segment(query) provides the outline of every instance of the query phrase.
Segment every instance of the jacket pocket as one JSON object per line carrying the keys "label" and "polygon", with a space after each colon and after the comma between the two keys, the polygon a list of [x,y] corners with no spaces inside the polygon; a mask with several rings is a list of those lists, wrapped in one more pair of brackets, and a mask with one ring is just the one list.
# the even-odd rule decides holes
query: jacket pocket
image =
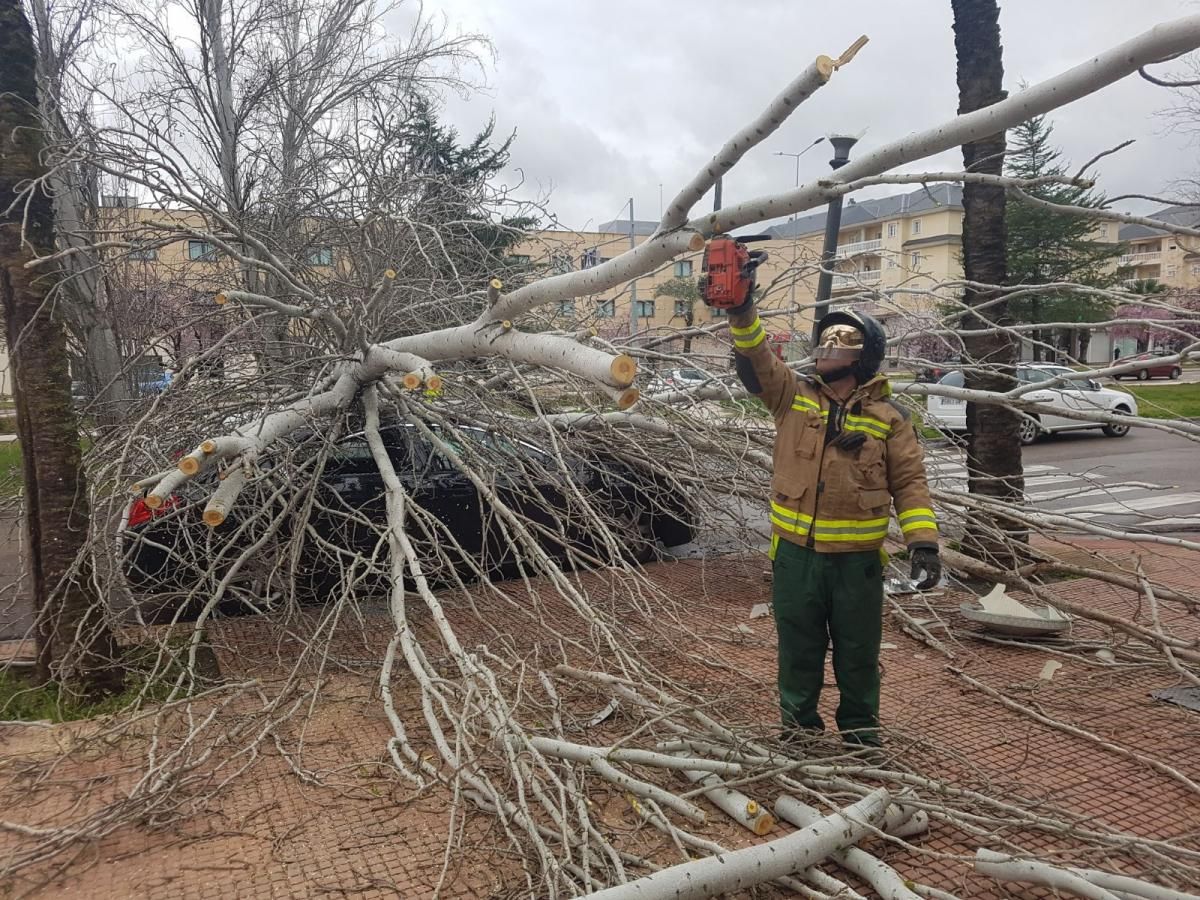
{"label": "jacket pocket", "polygon": [[858,492],[858,501],[860,508],[866,511],[876,512],[880,515],[887,515],[891,500],[890,493],[885,489],[865,489]]}
{"label": "jacket pocket", "polygon": [[806,478],[796,473],[776,472],[772,480],[772,495],[774,502],[798,509],[801,501],[806,493],[808,487]]}
{"label": "jacket pocket", "polygon": [[887,495],[887,467],[885,457],[886,450],[883,440],[873,437],[868,437],[859,453],[856,467],[859,482],[866,492],[876,492],[881,491]]}
{"label": "jacket pocket", "polygon": [[818,416],[807,414],[793,416],[791,424],[795,431],[792,437],[792,445],[796,456],[803,459],[811,459],[815,456],[822,437],[822,419]]}

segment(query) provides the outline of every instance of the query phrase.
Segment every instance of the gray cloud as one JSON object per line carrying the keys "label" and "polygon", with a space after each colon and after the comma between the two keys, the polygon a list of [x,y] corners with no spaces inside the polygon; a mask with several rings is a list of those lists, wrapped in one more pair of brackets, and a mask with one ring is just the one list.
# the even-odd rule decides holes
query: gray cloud
{"label": "gray cloud", "polygon": [[[866,150],[954,115],[957,104],[950,0],[912,0],[908,3],[770,0],[734,7],[714,0],[611,0],[606,4],[534,0],[441,0],[440,9],[456,27],[489,35],[498,51],[487,89],[468,98],[447,97],[446,117],[466,133],[494,114],[500,130],[518,129],[511,162],[525,175],[524,197],[551,188],[550,207],[564,223],[576,227],[611,219],[632,194],[639,219],[658,216],[660,183],[667,198],[738,128],[819,53],[836,55],[865,30],[872,43],[725,180],[726,203],[781,190],[794,183],[794,161],[772,153],[801,150],[823,132],[867,130],[860,146]],[[1155,112],[1171,103],[1167,92],[1134,77],[1053,115],[1056,141],[1076,164],[1121,141],[1135,137],[1137,144],[1102,163],[1101,187],[1110,194],[1164,192],[1173,180],[1196,171],[1196,149],[1179,135],[1167,134]],[[1191,0],[1009,0],[1001,3],[1007,89],[1046,78],[1161,21],[1200,11]],[[801,159],[802,182],[827,172],[828,148],[822,144]],[[956,151],[908,168],[912,171],[959,167],[961,156]]]}

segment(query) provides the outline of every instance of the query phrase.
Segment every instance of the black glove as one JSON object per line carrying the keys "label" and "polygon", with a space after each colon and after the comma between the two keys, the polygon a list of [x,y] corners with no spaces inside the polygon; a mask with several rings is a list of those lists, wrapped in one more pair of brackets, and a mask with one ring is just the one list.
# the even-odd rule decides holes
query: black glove
{"label": "black glove", "polygon": [[[932,545],[915,546],[911,551],[911,568],[910,577],[912,581],[916,582],[915,587],[919,590],[927,590],[935,586],[940,579],[942,568],[937,547]],[[923,580],[917,580],[921,573],[925,575]]]}

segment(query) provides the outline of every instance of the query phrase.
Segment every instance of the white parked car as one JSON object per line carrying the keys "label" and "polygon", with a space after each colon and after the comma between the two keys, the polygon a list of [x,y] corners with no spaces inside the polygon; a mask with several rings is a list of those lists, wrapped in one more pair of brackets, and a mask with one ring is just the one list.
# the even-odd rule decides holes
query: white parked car
{"label": "white parked car", "polygon": [[714,382],[714,377],[694,368],[683,368],[666,371],[655,375],[648,384],[649,393],[656,393],[674,390],[683,390]]}
{"label": "white parked car", "polygon": [[[1036,390],[1024,395],[1029,400],[1072,411],[1106,411],[1124,415],[1137,415],[1136,399],[1130,394],[1102,387],[1098,382],[1089,379],[1073,378],[1042,390]],[[1021,444],[1030,445],[1044,434],[1063,431],[1099,428],[1109,437],[1122,437],[1128,433],[1130,425],[1109,424],[1051,415],[1032,414],[1022,416],[1019,427]],[[926,401],[931,424],[945,431],[961,432],[966,430],[966,401],[930,394]],[[1068,368],[1050,365],[1017,367],[1017,378],[1023,384],[1034,384],[1074,373]],[[964,386],[964,373],[954,370],[942,377],[938,384],[960,388]]]}

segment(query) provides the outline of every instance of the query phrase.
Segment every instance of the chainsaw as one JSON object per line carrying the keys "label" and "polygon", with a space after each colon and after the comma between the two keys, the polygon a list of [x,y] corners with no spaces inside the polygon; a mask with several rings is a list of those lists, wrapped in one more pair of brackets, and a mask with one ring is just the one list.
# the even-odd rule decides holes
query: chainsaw
{"label": "chainsaw", "polygon": [[743,306],[750,298],[757,267],[767,259],[767,251],[749,251],[746,243],[771,239],[769,235],[755,235],[735,238],[729,235],[717,235],[707,244],[702,265],[703,274],[698,281],[698,289],[706,305],[721,309],[733,309]]}

